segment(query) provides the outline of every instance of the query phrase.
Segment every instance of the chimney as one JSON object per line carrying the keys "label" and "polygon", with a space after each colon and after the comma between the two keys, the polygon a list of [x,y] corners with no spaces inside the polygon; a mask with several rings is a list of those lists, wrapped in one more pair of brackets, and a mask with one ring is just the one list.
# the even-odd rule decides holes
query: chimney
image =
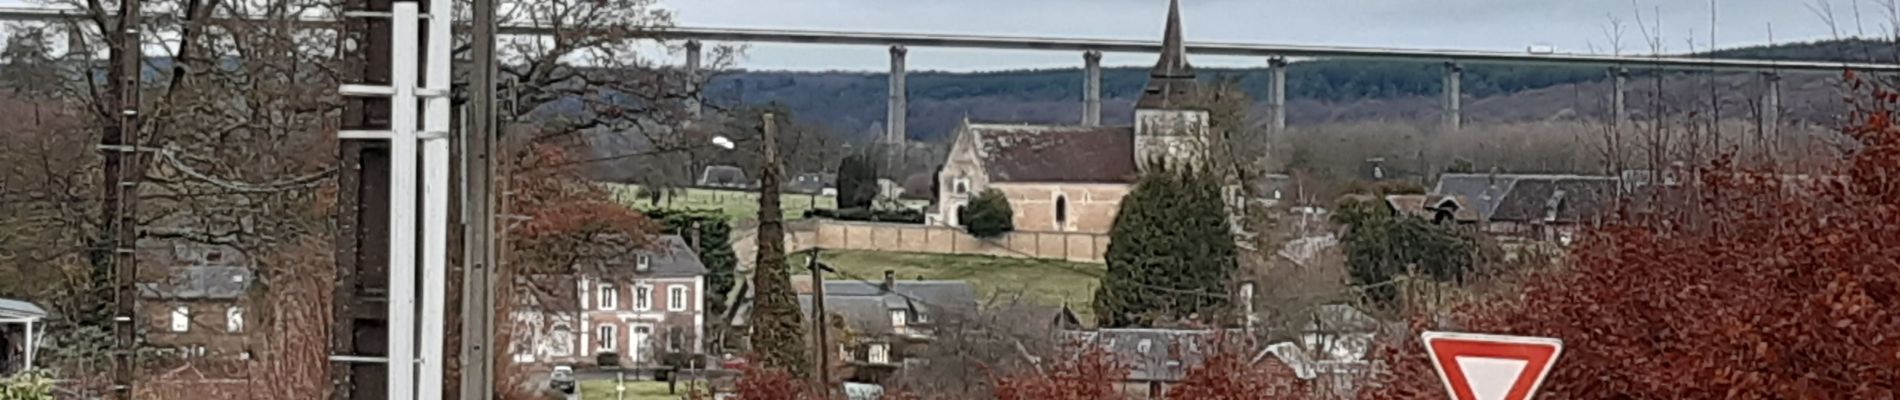
{"label": "chimney", "polygon": [[885,270],[884,273],[884,280],[882,285],[882,289],[886,292],[891,292],[894,288],[894,270]]}

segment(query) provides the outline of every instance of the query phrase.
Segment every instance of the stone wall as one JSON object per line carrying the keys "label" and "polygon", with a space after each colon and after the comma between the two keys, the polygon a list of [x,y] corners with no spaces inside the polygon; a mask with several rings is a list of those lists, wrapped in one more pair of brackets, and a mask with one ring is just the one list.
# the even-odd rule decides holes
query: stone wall
{"label": "stone wall", "polygon": [[1106,234],[1074,232],[1012,232],[994,239],[978,239],[958,228],[943,226],[826,220],[821,219],[787,223],[787,251],[792,252],[817,247],[825,249],[944,254],[988,255],[1002,257],[1049,259],[1101,264],[1109,240]]}

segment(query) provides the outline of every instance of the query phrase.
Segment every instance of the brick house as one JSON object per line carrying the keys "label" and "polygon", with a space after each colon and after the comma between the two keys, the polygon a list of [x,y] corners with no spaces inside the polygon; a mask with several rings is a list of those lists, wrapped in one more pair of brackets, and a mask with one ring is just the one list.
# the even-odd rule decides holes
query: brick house
{"label": "brick house", "polygon": [[631,256],[606,263],[598,270],[588,270],[574,277],[575,295],[572,301],[546,305],[541,313],[516,313],[516,322],[536,326],[532,352],[519,349],[513,351],[516,361],[603,367],[602,356],[622,367],[652,368],[661,366],[668,355],[696,355],[702,353],[705,322],[703,295],[707,270],[692,247],[679,235],[660,236],[652,249],[635,250]]}
{"label": "brick house", "polygon": [[199,362],[200,365],[232,364],[249,359],[251,354],[247,346],[247,334],[250,329],[247,295],[254,277],[249,267],[199,265],[172,268],[170,277],[161,281],[139,283],[141,299],[138,305],[147,342],[162,353],[188,359],[215,361],[210,363]]}

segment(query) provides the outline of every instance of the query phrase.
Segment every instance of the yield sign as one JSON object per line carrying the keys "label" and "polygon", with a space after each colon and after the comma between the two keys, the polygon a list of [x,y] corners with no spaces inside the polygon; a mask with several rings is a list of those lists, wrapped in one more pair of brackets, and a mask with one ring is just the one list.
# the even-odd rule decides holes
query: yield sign
{"label": "yield sign", "polygon": [[1454,400],[1529,400],[1536,392],[1562,350],[1562,341],[1554,338],[1527,337],[1427,331],[1421,335],[1434,365]]}

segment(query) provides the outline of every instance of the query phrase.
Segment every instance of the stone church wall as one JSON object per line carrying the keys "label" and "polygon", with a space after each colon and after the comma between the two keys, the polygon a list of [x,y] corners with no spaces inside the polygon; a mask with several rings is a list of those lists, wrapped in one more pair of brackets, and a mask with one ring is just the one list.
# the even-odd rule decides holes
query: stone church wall
{"label": "stone church wall", "polygon": [[[991,185],[1007,195],[1013,212],[1013,222],[1016,232],[1070,232],[1100,234],[1108,233],[1119,210],[1121,199],[1130,191],[1130,186],[1122,184],[1063,184],[1010,183]],[[1066,203],[1066,220],[1058,224],[1056,206],[1058,200]]]}
{"label": "stone church wall", "polygon": [[994,239],[978,239],[955,227],[904,224],[826,220],[799,221],[787,224],[787,252],[793,252],[818,247],[826,249],[945,254],[984,255],[1002,257],[1049,259],[1079,262],[1100,263],[1110,239],[1105,233],[1066,232],[1012,232]]}

